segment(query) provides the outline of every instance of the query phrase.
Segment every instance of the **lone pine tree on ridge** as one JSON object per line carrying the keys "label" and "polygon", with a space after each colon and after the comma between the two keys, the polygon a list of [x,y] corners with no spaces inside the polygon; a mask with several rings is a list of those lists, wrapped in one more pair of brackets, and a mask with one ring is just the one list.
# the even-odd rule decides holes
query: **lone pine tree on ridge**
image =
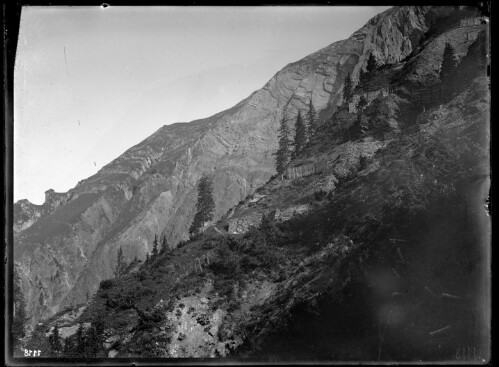
{"label": "lone pine tree on ridge", "polygon": [[203,174],[198,184],[198,197],[196,205],[196,213],[193,220],[188,233],[192,236],[196,235],[206,222],[212,220],[214,215],[215,203],[213,197],[213,192],[212,183],[206,174]]}

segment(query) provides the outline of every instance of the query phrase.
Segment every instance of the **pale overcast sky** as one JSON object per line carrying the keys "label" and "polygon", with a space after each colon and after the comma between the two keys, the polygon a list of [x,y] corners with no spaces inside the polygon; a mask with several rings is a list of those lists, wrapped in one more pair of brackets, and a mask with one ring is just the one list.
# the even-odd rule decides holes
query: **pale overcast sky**
{"label": "pale overcast sky", "polygon": [[204,118],[231,107],[261,87],[282,67],[339,40],[347,38],[371,18],[389,7],[111,7],[106,8],[94,7],[24,7],[22,13],[15,72],[14,113],[14,201],[25,198],[36,204],[43,204],[45,191],[51,188],[58,192],[66,192],[80,180],[95,174],[100,168],[166,124]]}

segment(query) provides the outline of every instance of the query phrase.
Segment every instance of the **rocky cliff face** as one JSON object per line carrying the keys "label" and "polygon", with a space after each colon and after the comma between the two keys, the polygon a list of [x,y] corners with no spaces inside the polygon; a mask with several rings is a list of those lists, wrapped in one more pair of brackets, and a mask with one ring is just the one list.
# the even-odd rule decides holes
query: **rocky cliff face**
{"label": "rocky cliff face", "polygon": [[351,71],[355,79],[372,51],[380,62],[389,64],[403,60],[417,47],[428,28],[426,17],[432,10],[428,7],[402,7],[391,9],[375,17],[347,40],[337,42],[282,69],[266,85],[232,108],[203,120],[165,126],[143,141],[64,194],[47,193],[47,206],[51,208],[45,215],[34,206],[23,202],[16,203],[17,210],[16,235],[14,252],[16,264],[21,270],[29,312],[35,320],[49,316],[66,306],[85,302],[97,289],[100,281],[111,277],[117,250],[122,247],[128,261],[134,257],[143,258],[150,248],[155,234],[164,234],[171,246],[184,239],[193,216],[196,197],[196,185],[203,172],[212,176],[216,206],[215,219],[219,219],[232,207],[267,181],[274,172],[274,160],[272,155],[276,147],[278,119],[284,107],[292,116],[298,109],[304,109],[311,98],[323,119],[332,113],[341,101],[344,77]]}
{"label": "rocky cliff face", "polygon": [[40,205],[33,204],[27,200],[23,199],[15,203],[13,208],[14,226],[13,225],[14,234],[24,230],[28,228],[42,216],[43,210]]}
{"label": "rocky cliff face", "polygon": [[45,202],[41,205],[34,204],[25,199],[19,201],[15,203],[13,209],[14,228],[14,233],[20,232],[28,228],[43,216],[51,213],[58,207],[67,202],[68,198],[67,193],[57,193],[52,189],[45,191]]}

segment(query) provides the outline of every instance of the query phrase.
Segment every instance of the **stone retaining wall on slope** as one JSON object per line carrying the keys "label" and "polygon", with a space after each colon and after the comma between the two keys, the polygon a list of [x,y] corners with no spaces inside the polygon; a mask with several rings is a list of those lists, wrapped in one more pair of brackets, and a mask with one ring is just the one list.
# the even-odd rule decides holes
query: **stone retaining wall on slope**
{"label": "stone retaining wall on slope", "polygon": [[312,208],[309,204],[301,204],[303,205],[298,205],[287,208],[281,211],[277,208],[275,215],[275,220],[280,221],[285,221],[291,219],[293,216],[303,214],[307,212]]}
{"label": "stone retaining wall on slope", "polygon": [[[248,215],[243,216],[239,218],[232,219],[229,224],[228,234],[243,234],[247,232],[251,227],[259,227],[261,223],[264,214],[269,214],[256,210]],[[276,221],[285,221],[291,219],[293,216],[298,215],[305,213],[311,209],[310,205],[306,204],[301,205],[297,205],[286,208],[281,210],[277,208],[273,213],[273,219]],[[273,212],[268,212],[271,214]]]}
{"label": "stone retaining wall on slope", "polygon": [[440,102],[442,100],[442,96],[445,91],[440,84],[424,89],[417,90],[411,93],[411,100],[413,103],[425,105],[426,104],[431,104]]}
{"label": "stone retaining wall on slope", "polygon": [[293,179],[304,177],[316,174],[321,173],[328,169],[330,165],[328,162],[317,162],[294,167],[288,168],[285,172],[282,178]]}

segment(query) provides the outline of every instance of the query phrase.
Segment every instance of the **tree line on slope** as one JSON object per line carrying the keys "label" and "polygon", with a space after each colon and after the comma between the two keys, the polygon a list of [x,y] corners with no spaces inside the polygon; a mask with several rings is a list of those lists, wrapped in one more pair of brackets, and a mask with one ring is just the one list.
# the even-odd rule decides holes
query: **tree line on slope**
{"label": "tree line on slope", "polygon": [[208,222],[213,219],[215,207],[215,203],[213,197],[213,188],[211,179],[204,173],[197,186],[198,194],[196,206],[196,213],[189,229],[189,233],[191,237],[197,235],[202,227]]}
{"label": "tree line on slope", "polygon": [[[312,129],[316,127],[317,121],[317,113],[311,99],[304,117],[299,109],[295,123],[295,134],[292,140],[288,124],[288,117],[285,110],[280,121],[278,149],[274,155],[276,156],[276,169],[279,174],[286,168],[290,160],[299,157],[303,152],[312,134]],[[215,207],[215,203],[213,197],[213,188],[211,179],[204,173],[198,183],[197,189],[198,193],[196,208],[196,212],[189,229],[190,238],[194,238],[199,233],[206,223],[213,219]],[[377,66],[377,62],[372,53],[368,59],[366,72],[361,72],[363,83],[367,82],[370,76]],[[351,100],[355,86],[349,72],[345,79],[346,99]],[[155,237],[155,244],[152,251],[151,257],[155,258],[157,254],[157,241]],[[117,269],[122,269],[120,265],[123,261],[118,260]],[[149,254],[146,254],[146,262],[149,262]],[[167,247],[163,244],[162,250]],[[120,258],[119,252],[117,257]]]}
{"label": "tree line on slope", "polygon": [[[129,273],[134,266],[143,262],[136,257],[129,263],[125,260],[122,247],[120,247],[117,252],[117,256],[113,273],[116,279],[117,278],[128,273]],[[158,241],[158,237],[155,233],[155,237],[153,243],[153,247],[150,255],[147,251],[146,258],[144,264],[148,264],[149,262],[153,261],[161,255],[172,251],[166,239],[166,236],[162,235],[161,248]]]}
{"label": "tree line on slope", "polygon": [[[371,136],[382,139],[400,131],[399,123],[404,122],[406,126],[411,126],[411,122],[415,121],[415,113],[418,114],[417,105],[411,104],[409,97],[412,92],[402,87],[399,92],[386,96],[380,95],[370,102],[362,94],[356,106],[357,114],[356,121],[347,116],[350,112],[340,111],[334,115],[333,119],[342,131],[346,132],[349,140],[354,140],[362,137]],[[447,42],[444,48],[439,73],[440,84],[442,91],[442,100],[436,100],[435,103],[447,102],[452,98],[475,78],[479,76],[485,76],[487,72],[487,48],[486,31],[481,31],[476,39],[470,46],[467,53],[462,59],[458,58],[452,45]],[[381,68],[375,57],[371,54],[368,59],[366,71],[361,70],[358,85],[354,84],[350,74],[345,77],[343,92],[344,102],[348,103],[352,101],[356,88],[366,89],[373,78],[375,71]],[[351,126],[341,128],[342,123]],[[432,107],[431,104],[424,107]]]}
{"label": "tree line on slope", "polygon": [[312,130],[316,125],[317,119],[317,113],[311,99],[308,105],[308,109],[304,118],[300,110],[298,111],[295,122],[295,135],[293,140],[291,137],[291,133],[288,124],[289,118],[286,111],[286,107],[283,109],[282,116],[279,123],[278,148],[274,154],[276,158],[275,164],[277,173],[282,173],[290,162],[290,160],[298,157],[302,154],[311,136]]}
{"label": "tree line on slope", "polygon": [[105,338],[103,335],[104,330],[102,322],[94,321],[89,327],[85,327],[80,323],[76,333],[63,339],[60,333],[59,325],[56,323],[47,338],[45,331],[45,327],[42,323],[36,326],[30,339],[29,345],[30,349],[39,350],[41,357],[46,357],[59,358],[63,357],[68,358],[86,358],[107,357],[102,347]]}
{"label": "tree line on slope", "polygon": [[[310,139],[317,122],[317,113],[311,99],[304,115],[299,109],[295,119],[295,134],[292,139],[289,124],[289,118],[284,108],[279,125],[278,148],[274,154],[276,158],[275,165],[277,173],[282,173],[287,167],[290,161],[301,156]],[[370,132],[380,137],[393,130],[396,124],[395,120],[399,112],[398,104],[401,102],[400,98],[394,98],[384,101],[380,98],[376,98],[369,106],[365,97],[361,96],[357,105],[358,114],[357,129],[361,137]],[[189,233],[191,238],[197,235],[206,222],[212,220],[215,206],[212,183],[208,176],[203,175],[198,184],[198,196],[196,206],[196,213],[189,229]],[[365,70],[361,69],[359,77],[359,82],[357,86],[349,72],[345,77],[343,92],[344,100],[347,104],[352,101],[356,87],[365,88],[373,77],[380,64],[372,52],[367,59]],[[448,42],[445,46],[440,74],[440,78],[443,83],[453,83],[450,79],[456,72],[458,65],[454,50]],[[470,48],[470,54],[479,54],[484,52],[479,46],[483,44],[484,32]],[[364,114],[368,118],[363,118]],[[155,252],[153,247],[153,257]]]}
{"label": "tree line on slope", "polygon": [[[312,129],[316,127],[317,121],[317,113],[311,99],[304,118],[300,109],[298,112],[295,121],[295,134],[292,139],[291,132],[288,124],[290,120],[286,112],[286,106],[283,110],[281,119],[279,125],[278,148],[274,155],[276,156],[276,171],[281,174],[287,167],[290,161],[300,156],[303,152],[313,133]],[[374,72],[379,66],[378,62],[371,52],[366,64],[366,70],[361,70],[359,80],[359,86],[365,87],[372,77]],[[352,100],[356,86],[350,72],[345,77],[344,82],[343,93],[344,101],[348,103]],[[367,105],[367,99],[361,98],[359,103],[361,107]]]}

